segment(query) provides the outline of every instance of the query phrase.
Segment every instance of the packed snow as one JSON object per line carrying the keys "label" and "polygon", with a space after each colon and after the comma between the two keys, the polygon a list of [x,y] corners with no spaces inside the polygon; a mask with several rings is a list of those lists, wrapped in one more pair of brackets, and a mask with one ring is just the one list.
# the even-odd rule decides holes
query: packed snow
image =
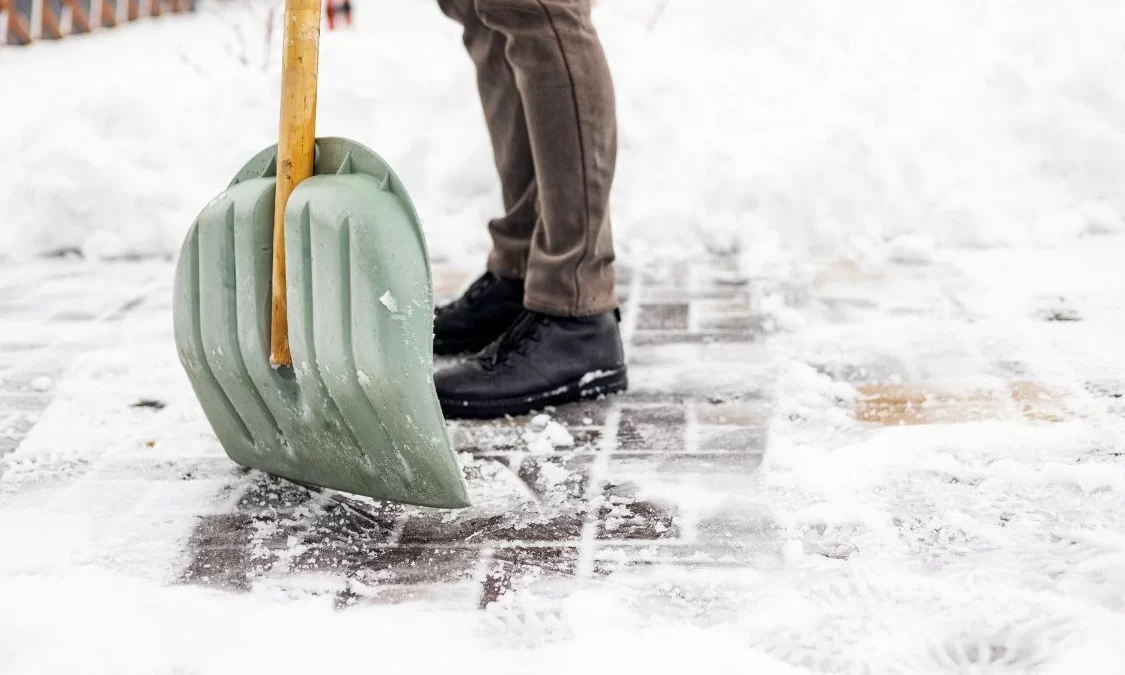
{"label": "packed snow", "polygon": [[[166,305],[84,336],[41,335],[42,324],[17,323],[13,341],[47,341],[72,358],[64,372],[28,378],[19,395],[52,397],[26,438],[0,461],[0,672],[303,672],[313,669],[488,673],[577,672],[1119,673],[1125,655],[1125,429],[1122,425],[1125,221],[1125,86],[1120,1],[808,0],[598,0],[594,12],[616,79],[621,147],[614,197],[615,238],[623,261],[728,255],[739,261],[716,282],[747,290],[750,312],[762,319],[761,370],[686,362],[710,346],[654,350],[684,368],[648,370],[637,386],[683,385],[716,409],[738,411],[740,391],[762,387],[772,398],[762,467],[705,484],[652,475],[629,476],[645,494],[676,502],[687,532],[712,521],[761,548],[759,565],[631,566],[638,554],[659,562],[667,551],[610,550],[564,583],[501,595],[486,611],[452,608],[450,597],[336,607],[336,597],[380,598],[374,584],[303,568],[307,544],[286,528],[331,506],[321,495],[281,518],[249,527],[251,557],[270,571],[239,593],[168,582],[185,566],[185,543],[202,518],[226,516],[247,491],[209,430],[177,361]],[[0,46],[0,91],[22,93],[0,126],[0,258],[13,267],[43,253],[73,253],[88,260],[174,256],[192,219],[253,153],[274,142],[279,75],[277,1],[208,0],[198,12],[18,49]],[[471,70],[458,31],[431,0],[357,3],[354,28],[323,33],[317,133],[353,137],[388,159],[417,203],[433,258],[466,268],[481,265],[500,195]],[[572,508],[581,474],[570,462],[594,426],[616,432],[619,418],[567,420],[548,410],[524,423],[501,422],[473,433],[452,425],[456,442],[489,452],[528,451],[524,466],[467,453],[460,457],[482,515],[516,531],[548,526]],[[630,527],[668,528],[658,513],[639,513],[637,495],[624,490],[601,501],[610,535],[624,538]],[[872,405],[871,381],[887,387],[925,383],[897,423],[867,424],[857,416],[888,414]],[[14,382],[41,365],[22,362],[0,376]],[[30,424],[16,414],[0,421],[6,436]],[[937,424],[909,423],[936,413],[956,415]],[[514,495],[535,507],[507,513]],[[595,564],[616,570],[605,578],[586,574]],[[1011,390],[1016,375],[1035,388]]]}

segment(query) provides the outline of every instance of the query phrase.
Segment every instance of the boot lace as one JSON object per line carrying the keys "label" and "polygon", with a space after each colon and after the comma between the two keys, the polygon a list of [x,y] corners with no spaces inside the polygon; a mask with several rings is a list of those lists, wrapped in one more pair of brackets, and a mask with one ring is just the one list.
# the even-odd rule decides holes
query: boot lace
{"label": "boot lace", "polygon": [[477,358],[485,370],[490,371],[501,365],[508,363],[511,355],[517,353],[526,356],[531,342],[537,342],[540,338],[540,327],[547,323],[547,317],[532,311],[524,311],[508,330],[482,351]]}

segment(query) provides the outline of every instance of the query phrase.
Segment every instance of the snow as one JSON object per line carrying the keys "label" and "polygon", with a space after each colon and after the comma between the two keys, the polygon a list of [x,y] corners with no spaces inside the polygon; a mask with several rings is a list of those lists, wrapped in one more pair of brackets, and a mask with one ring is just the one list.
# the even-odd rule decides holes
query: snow
{"label": "snow", "polygon": [[889,243],[889,257],[891,261],[909,264],[926,264],[934,261],[936,244],[933,235],[926,233],[912,233],[893,238]]}
{"label": "snow", "polygon": [[547,414],[543,413],[535,415],[529,422],[527,431],[523,433],[523,438],[530,452],[539,454],[551,452],[559,448],[568,448],[574,446],[574,438],[566,428]]}
{"label": "snow", "polygon": [[583,375],[579,382],[579,386],[582,387],[587,385],[598,379],[611,374],[611,371],[597,370],[591,371]]}
{"label": "snow", "polygon": [[[239,594],[171,583],[199,517],[228,514],[243,488],[203,420],[175,356],[166,313],[110,330],[60,376],[31,378],[27,389],[54,397],[19,448],[0,458],[0,672],[295,672],[326,669],[419,670],[477,672],[964,672],[1116,673],[1125,657],[1125,490],[1123,404],[1090,392],[1098,384],[1120,394],[1125,297],[1119,262],[1125,253],[1125,86],[1122,82],[1121,5],[1115,0],[960,2],[700,0],[599,0],[596,13],[617,82],[621,146],[614,196],[615,241],[625,262],[656,255],[698,260],[704,251],[736,255],[739,269],[717,272],[723,284],[747,288],[754,315],[764,318],[760,367],[715,367],[733,354],[725,345],[650,348],[649,358],[685,368],[651,368],[635,387],[650,393],[676,384],[717,405],[759,385],[773,398],[761,470],[705,484],[634,475],[641,489],[676,501],[690,527],[718,515],[737,538],[759,521],[771,523],[751,541],[756,564],[688,568],[627,563],[668,551],[608,550],[599,561],[619,572],[508,595],[484,612],[453,609],[442,602],[332,604],[339,590],[372,596],[359,582],[286,568],[306,545],[274,522],[253,527],[252,550],[267,556],[272,537],[286,537],[278,574]],[[22,49],[0,48],[0,91],[25,92],[0,125],[0,259],[71,249],[91,258],[175,254],[192,219],[251,155],[275,141],[279,35],[263,30],[272,2],[204,3],[203,11]],[[499,197],[473,76],[456,27],[429,0],[388,0],[358,9],[355,30],[323,34],[318,133],[354,137],[389,159],[416,201],[434,259],[468,267],[482,262]],[[576,430],[550,411],[484,439],[530,450],[549,510],[567,507]],[[937,424],[858,422],[870,384],[920,387],[918,415],[950,410],[964,416]],[[541,517],[499,511],[517,482],[499,463],[463,456],[463,468],[481,473],[471,498],[525,528]],[[612,497],[607,528],[616,532],[635,520],[633,497]],[[998,367],[1022,368],[1041,391],[1019,400]],[[158,415],[132,404],[155,393],[167,405]],[[827,373],[858,364],[864,374],[854,383]],[[723,554],[696,550],[689,557],[707,565]],[[19,324],[16,337],[41,339],[36,326]],[[276,642],[317,648],[262,649]]]}
{"label": "snow", "polygon": [[575,474],[564,467],[554,464],[547,463],[540,466],[539,473],[539,483],[546,491],[552,491],[557,489],[572,480]]}
{"label": "snow", "polygon": [[[774,2],[711,0],[683,2],[605,0],[594,13],[614,70],[620,122],[620,159],[614,194],[615,225],[623,257],[652,250],[691,256],[702,248],[739,251],[751,272],[804,249],[880,255],[900,236],[927,232],[937,246],[1052,243],[1121,230],[1124,205],[1117,178],[1125,169],[1125,92],[1106,74],[1125,67],[1116,37],[1121,7],[1111,0],[962,2],[942,0],[920,6],[887,0]],[[24,104],[8,111],[0,142],[13,160],[1,164],[0,255],[12,257],[73,247],[93,256],[173,253],[194,216],[254,152],[275,141],[279,22],[266,34],[267,16],[276,3],[249,0],[243,3],[205,2],[198,16],[139,23],[117,31],[0,53],[5,91],[25,91]],[[353,30],[323,33],[317,133],[354,137],[388,158],[416,200],[435,257],[480,261],[487,247],[486,221],[494,215],[499,193],[470,63],[460,44],[459,28],[431,2],[392,1],[365,10]],[[67,72],[66,106],[49,104],[46,90],[58,72]],[[144,59],[119,59],[120,53],[145,53]]]}
{"label": "snow", "polygon": [[[475,623],[466,623],[463,616],[437,611],[421,613],[408,607],[355,607],[346,612],[335,612],[330,601],[313,597],[281,602],[275,597],[234,596],[183,589],[155,589],[145,584],[95,571],[83,571],[61,586],[43,578],[27,577],[18,583],[0,582],[4,597],[23,607],[32,602],[44,610],[22,622],[4,622],[6,644],[20,646],[23,656],[0,653],[0,667],[6,673],[65,672],[143,674],[170,672],[226,673],[231,672],[295,673],[326,669],[347,672],[360,667],[394,673],[408,670],[474,672],[518,675],[533,667],[536,672],[563,675],[582,668],[589,671],[645,669],[651,672],[676,672],[704,666],[725,671],[751,667],[756,672],[781,675],[802,672],[744,646],[735,633],[642,626],[609,595],[582,592],[567,600],[563,616],[575,633],[560,643],[548,623],[535,622],[534,607],[504,608]],[[541,644],[532,655],[505,642],[520,630]],[[466,656],[486,656],[487,668],[466,665]],[[106,625],[104,607],[121,607],[110,625]],[[277,644],[293,645],[288,649],[268,648]],[[618,637],[624,626],[630,637]]]}
{"label": "snow", "polygon": [[31,388],[37,391],[43,392],[47,391],[52,387],[53,381],[50,377],[40,376],[31,380],[30,384]]}
{"label": "snow", "polygon": [[380,303],[384,305],[391,313],[398,313],[398,304],[396,300],[389,290],[382,294],[379,298]]}
{"label": "snow", "polygon": [[[804,625],[843,620],[834,607],[850,606],[868,618],[854,619],[870,639],[908,646],[911,632],[932,634],[935,626],[909,625],[925,613],[944,622],[950,643],[930,645],[931,655],[907,670],[920,673],[971,662],[966,653],[1000,642],[1018,673],[1034,662],[1049,663],[1048,672],[1066,672],[1069,656],[1056,660],[1063,645],[1074,644],[1076,658],[1098,672],[1109,672],[1121,649],[1104,641],[1110,630],[1125,628],[1125,564],[1120,540],[1125,514],[1125,470],[1120,461],[1121,421],[1077,383],[1118,379],[1125,371],[1123,360],[1094,345],[1119,333],[1123,314],[1108,299],[1121,297],[1123,285],[1114,271],[1122,240],[1080,243],[1046,251],[1014,248],[1000,253],[947,252],[943,269],[930,269],[922,277],[940,284],[971,312],[972,321],[933,310],[892,320],[880,307],[924,306],[934,300],[906,281],[917,273],[914,265],[880,266],[878,307],[843,324],[806,309],[807,326],[774,347],[790,360],[777,381],[779,400],[759,484],[761,502],[778,518],[792,575],[775,590],[804,595]],[[900,343],[902,363],[908,374],[967,397],[960,410],[967,418],[936,425],[869,426],[855,421],[860,392],[849,384],[833,380],[811,364],[863,363],[872,355],[892,353]],[[999,405],[973,392],[994,390],[1000,380],[984,374],[993,355],[1014,363],[1053,394],[1028,398],[1028,405],[1045,407],[1036,415],[992,418]],[[1032,311],[1045,291],[1099,305],[1098,317],[1048,330]],[[832,294],[842,296],[849,283],[837,282]],[[920,613],[898,613],[917,602]],[[862,662],[878,671],[878,656]],[[845,558],[848,571],[832,572]]]}

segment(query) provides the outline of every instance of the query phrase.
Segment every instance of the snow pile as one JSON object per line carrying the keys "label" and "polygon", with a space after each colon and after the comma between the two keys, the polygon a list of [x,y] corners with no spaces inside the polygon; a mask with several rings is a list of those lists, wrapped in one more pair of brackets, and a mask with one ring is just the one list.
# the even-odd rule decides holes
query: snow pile
{"label": "snow pile", "polygon": [[[281,4],[270,0],[202,1],[198,14],[170,16],[54,43],[43,41],[26,48],[0,50],[0,88],[21,92],[25,103],[6,112],[1,137],[0,181],[8,187],[0,193],[0,256],[11,257],[72,249],[91,257],[175,254],[192,220],[252,155],[276,141],[280,75]],[[426,220],[441,226],[428,231],[432,253],[438,258],[478,250],[487,236],[482,225],[491,214],[493,193],[480,168],[491,162],[477,113],[468,105],[475,87],[456,27],[435,4],[398,0],[371,8],[356,25],[365,32],[322,32],[317,135],[351,137],[383,154],[401,175]],[[67,93],[61,98],[52,94],[62,81]]]}
{"label": "snow pile", "polygon": [[791,362],[779,378],[777,391],[778,399],[777,423],[790,432],[803,429],[817,429],[833,435],[852,425],[851,405],[855,396],[855,389],[844,382],[836,381],[805,363]]}
{"label": "snow pile", "polygon": [[[920,4],[884,0],[779,2],[712,0],[687,2],[604,0],[594,11],[616,78],[621,157],[614,192],[616,239],[625,258],[642,248],[689,256],[701,248],[742,251],[751,270],[794,251],[817,250],[924,258],[932,244],[899,236],[926,233],[934,246],[1050,242],[1125,230],[1125,202],[1118,181],[1125,167],[1125,83],[1106,74],[1125,70],[1125,55],[1119,44],[1120,5],[1114,0],[1001,0],[984,5],[948,0]],[[210,1],[196,17],[178,17],[0,53],[0,90],[22,92],[23,105],[7,110],[0,143],[6,151],[0,166],[0,256],[76,247],[91,256],[174,252],[193,217],[252,153],[274,141],[279,80],[277,3],[260,0],[232,3]],[[318,134],[352,136],[388,157],[417,201],[435,257],[480,261],[489,242],[483,225],[499,208],[499,191],[470,61],[463,51],[459,28],[431,2],[388,0],[359,11],[353,30],[323,31]],[[50,95],[65,77],[65,97]]]}
{"label": "snow pile", "polygon": [[529,451],[536,454],[549,453],[559,448],[569,448],[575,446],[574,438],[566,428],[547,414],[543,413],[533,416],[528,424],[528,430],[524,432],[523,437]]}

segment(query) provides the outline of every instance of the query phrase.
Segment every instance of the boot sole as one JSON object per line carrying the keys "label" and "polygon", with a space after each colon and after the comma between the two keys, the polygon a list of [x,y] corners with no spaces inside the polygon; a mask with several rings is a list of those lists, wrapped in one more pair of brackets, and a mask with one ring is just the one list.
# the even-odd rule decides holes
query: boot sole
{"label": "boot sole", "polygon": [[487,419],[523,415],[533,411],[540,411],[547,407],[587,400],[592,400],[601,396],[625,392],[628,388],[627,367],[621,367],[592,378],[585,377],[541,394],[501,399],[479,400],[460,400],[439,398],[443,413],[447,419]]}

